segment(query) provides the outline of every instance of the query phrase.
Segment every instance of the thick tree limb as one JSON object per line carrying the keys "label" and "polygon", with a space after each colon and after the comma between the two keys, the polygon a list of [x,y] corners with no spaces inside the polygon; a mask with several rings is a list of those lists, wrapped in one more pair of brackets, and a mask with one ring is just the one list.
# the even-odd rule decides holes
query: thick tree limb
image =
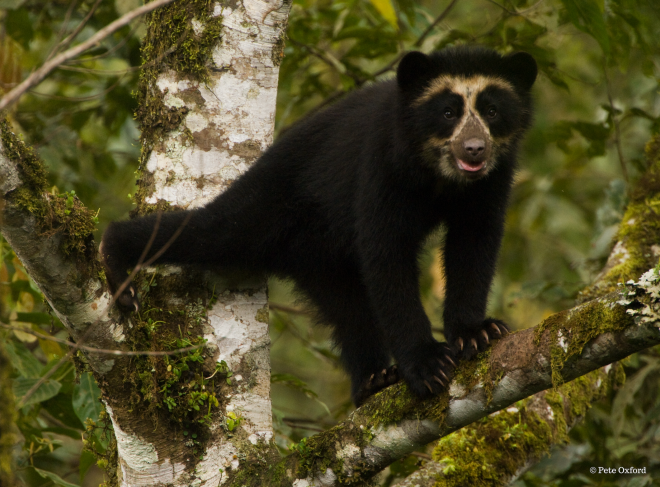
{"label": "thick tree limb", "polygon": [[[2,213],[2,234],[12,247],[30,276],[39,288],[55,313],[76,341],[84,335],[86,345],[104,349],[117,349],[122,336],[121,326],[116,319],[116,314],[110,314],[111,297],[108,293],[104,282],[99,278],[94,257],[86,259],[75,253],[66,255],[64,242],[66,222],[54,219],[55,228],[45,228],[45,215],[54,211],[53,198],[43,192],[43,186],[36,175],[44,170],[42,164],[24,142],[10,132],[6,121],[2,121],[2,137],[0,141],[0,194],[5,203]],[[106,357],[90,355],[90,364],[95,371],[102,374],[113,368],[114,360]],[[85,240],[90,257],[94,255],[94,244],[90,234],[77,236],[80,246]],[[76,206],[83,207],[77,201]]]}
{"label": "thick tree limb", "polygon": [[537,461],[554,445],[565,440],[570,429],[580,421],[592,403],[606,396],[609,391],[623,380],[624,374],[619,363],[598,369],[552,391],[541,391],[511,407],[492,414],[440,440],[433,453],[433,460],[425,463],[423,467],[395,485],[395,487],[435,487],[441,479],[442,485],[448,487],[487,483],[494,487],[508,485]]}
{"label": "thick tree limb", "polygon": [[[459,366],[459,372],[467,372],[468,368],[487,371],[474,386],[466,387],[454,380],[449,394],[424,402],[419,402],[410,396],[404,384],[397,384],[379,394],[361,408],[355,411],[348,420],[328,431],[306,440],[306,447],[285,461],[293,474],[287,481],[297,481],[296,487],[316,485],[337,485],[349,479],[353,482],[370,477],[398,459],[408,455],[416,449],[537,392],[553,386],[553,356],[574,338],[578,340],[587,320],[595,313],[614,310],[611,320],[603,322],[605,329],[621,327],[622,321],[628,325],[623,330],[604,332],[586,344],[581,353],[567,358],[561,371],[562,379],[569,381],[641,350],[660,343],[660,304],[655,301],[648,305],[654,318],[646,324],[636,325],[626,314],[626,310],[635,308],[638,304],[620,305],[621,296],[615,293],[553,316],[539,326],[507,336],[494,345],[491,353],[476,363]],[[535,335],[550,322],[563,332],[559,339],[550,328],[540,334],[539,344],[535,345]],[[497,377],[502,377],[492,389],[492,401],[488,400],[490,383]],[[646,294],[639,299],[651,299]],[[321,472],[319,465],[327,466]]]}

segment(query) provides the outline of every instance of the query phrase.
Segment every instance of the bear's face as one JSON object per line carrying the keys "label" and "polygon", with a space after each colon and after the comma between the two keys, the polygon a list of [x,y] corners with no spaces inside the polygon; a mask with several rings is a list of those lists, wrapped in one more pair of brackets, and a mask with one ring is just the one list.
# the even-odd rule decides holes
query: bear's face
{"label": "bear's face", "polygon": [[521,53],[503,58],[493,51],[480,50],[470,51],[462,50],[461,64],[451,64],[453,51],[445,52],[435,58],[418,53],[411,53],[403,59],[398,72],[398,82],[406,101],[408,128],[413,131],[424,161],[442,177],[461,182],[467,182],[485,177],[497,166],[500,155],[509,152],[529,124],[531,107],[529,89],[536,76],[536,65],[531,56]]}

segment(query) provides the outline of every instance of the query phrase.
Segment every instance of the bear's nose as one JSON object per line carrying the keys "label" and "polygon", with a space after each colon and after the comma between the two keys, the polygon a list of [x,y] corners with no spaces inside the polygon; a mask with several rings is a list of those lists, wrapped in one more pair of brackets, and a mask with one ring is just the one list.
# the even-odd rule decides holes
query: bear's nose
{"label": "bear's nose", "polygon": [[463,145],[465,150],[472,156],[477,156],[481,154],[485,149],[485,140],[478,138],[472,138],[465,141]]}

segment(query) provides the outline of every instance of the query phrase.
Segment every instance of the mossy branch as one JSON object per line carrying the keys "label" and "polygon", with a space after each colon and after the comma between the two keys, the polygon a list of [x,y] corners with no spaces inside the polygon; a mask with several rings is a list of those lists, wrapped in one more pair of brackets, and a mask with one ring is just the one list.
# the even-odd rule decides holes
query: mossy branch
{"label": "mossy branch", "polygon": [[626,379],[621,364],[615,364],[591,372],[553,390],[542,391],[519,402],[513,406],[494,413],[441,439],[433,452],[433,459],[394,487],[445,487],[471,485],[476,487],[485,486],[507,486],[530,466],[537,462],[553,445],[567,440],[569,431],[584,415],[592,403],[606,396]]}
{"label": "mossy branch", "polygon": [[[102,348],[115,348],[111,332],[113,319],[108,315],[110,304],[100,265],[97,259],[92,233],[95,228],[95,214],[84,206],[73,194],[58,195],[47,193],[46,169],[34,151],[12,132],[7,121],[3,119],[0,123],[0,196],[4,201],[1,215],[2,221],[2,233],[59,318],[76,340],[85,332],[87,344]],[[91,334],[86,331],[91,324],[97,324]]]}

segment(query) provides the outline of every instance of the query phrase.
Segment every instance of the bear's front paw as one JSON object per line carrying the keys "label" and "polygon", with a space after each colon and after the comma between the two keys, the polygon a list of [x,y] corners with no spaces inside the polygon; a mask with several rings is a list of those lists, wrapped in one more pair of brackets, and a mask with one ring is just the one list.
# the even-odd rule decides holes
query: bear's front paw
{"label": "bear's front paw", "polygon": [[440,393],[448,388],[456,365],[456,356],[447,343],[433,342],[416,347],[405,356],[400,358],[399,367],[401,375],[413,393],[421,398],[427,398]]}
{"label": "bear's front paw", "polygon": [[114,293],[115,303],[120,310],[127,313],[138,312],[140,309],[140,305],[136,289],[133,283],[131,282],[119,293]]}
{"label": "bear's front paw", "polygon": [[490,346],[492,340],[501,338],[510,332],[508,327],[503,321],[491,318],[487,318],[482,322],[480,326],[472,327],[462,327],[458,335],[453,341],[453,345],[454,351],[459,359],[470,359]]}
{"label": "bear's front paw", "polygon": [[379,371],[372,373],[367,379],[363,381],[359,388],[353,394],[353,401],[358,408],[367,398],[385,388],[399,381],[400,379],[397,365],[393,365]]}

